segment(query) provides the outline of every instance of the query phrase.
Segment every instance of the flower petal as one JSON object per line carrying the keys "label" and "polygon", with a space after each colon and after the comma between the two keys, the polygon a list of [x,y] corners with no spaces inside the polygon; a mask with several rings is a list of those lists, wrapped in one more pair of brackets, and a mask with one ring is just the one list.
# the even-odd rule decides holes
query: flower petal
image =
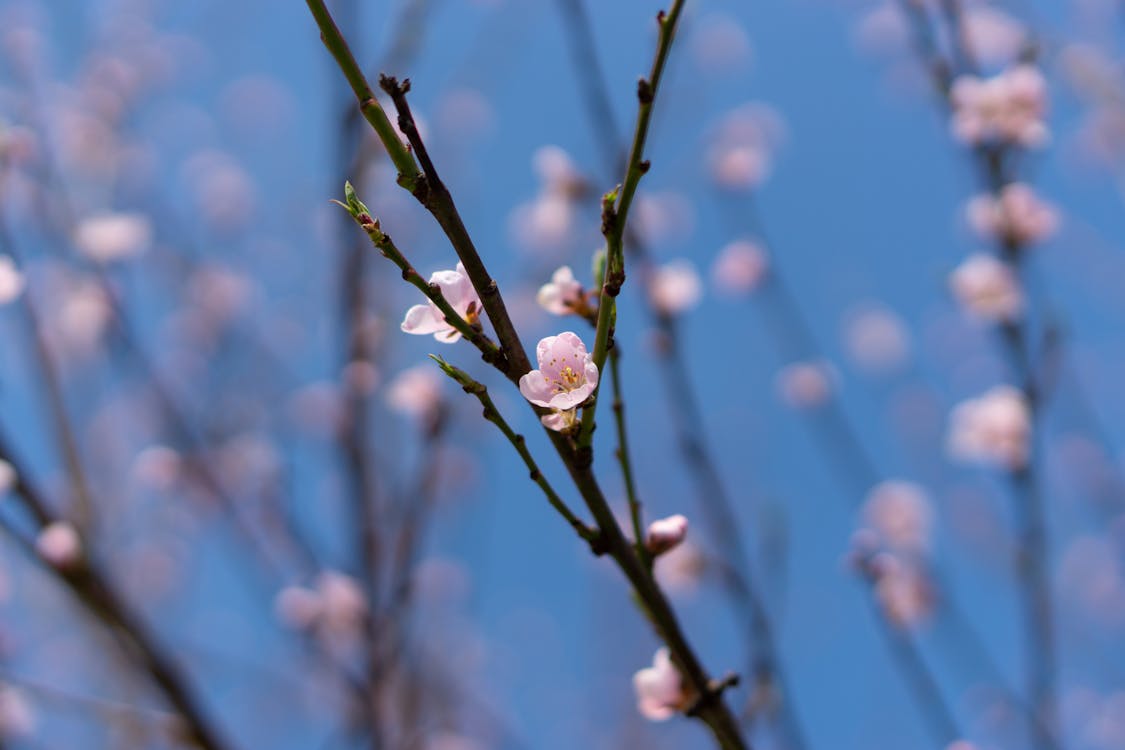
{"label": "flower petal", "polygon": [[540,370],[534,370],[522,376],[519,381],[519,389],[521,393],[527,400],[536,405],[547,407],[551,405],[550,401],[553,395],[553,389]]}
{"label": "flower petal", "polygon": [[422,335],[440,332],[449,329],[450,327],[439,310],[431,304],[413,305],[407,312],[400,329],[408,334]]}

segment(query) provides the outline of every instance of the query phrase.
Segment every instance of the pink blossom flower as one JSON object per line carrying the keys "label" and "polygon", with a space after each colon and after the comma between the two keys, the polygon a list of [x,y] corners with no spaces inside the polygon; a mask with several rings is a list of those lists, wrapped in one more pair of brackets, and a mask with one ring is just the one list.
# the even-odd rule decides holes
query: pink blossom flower
{"label": "pink blossom flower", "polygon": [[77,248],[82,255],[98,263],[108,263],[136,256],[147,250],[152,241],[152,224],[146,216],[136,213],[105,213],[90,216],[80,221],[75,230],[74,241]]}
{"label": "pink blossom flower", "polygon": [[682,313],[697,305],[702,296],[703,286],[694,265],[689,261],[681,259],[672,261],[656,269],[651,278],[648,291],[653,305],[662,312],[669,315],[674,315]]}
{"label": "pink blossom flower", "polygon": [[655,566],[655,575],[662,588],[670,592],[687,594],[696,590],[707,567],[707,560],[702,550],[690,539],[685,539],[682,543],[658,557]]}
{"label": "pink blossom flower", "polygon": [[274,611],[280,621],[287,626],[299,630],[311,628],[320,614],[322,609],[320,598],[316,592],[301,586],[287,586],[279,592],[274,601]]}
{"label": "pink blossom flower", "polygon": [[950,94],[954,110],[952,126],[955,135],[965,143],[973,145],[995,141],[1015,143],[1027,147],[1035,147],[1047,142],[1048,132],[1044,119],[1047,106],[1046,82],[1037,68],[1029,64],[1021,64],[1010,68],[993,77],[984,79],[971,75],[962,75],[955,80]]}
{"label": "pink blossom flower", "polygon": [[969,202],[966,212],[970,224],[981,236],[1006,240],[1021,245],[1036,243],[1047,239],[1056,231],[1059,221],[1058,214],[1054,207],[1037,196],[1031,186],[1021,183],[1012,183],[1003,188],[998,198],[988,194],[977,196]]}
{"label": "pink blossom flower", "polygon": [[[429,283],[439,287],[443,295],[455,312],[471,325],[476,323],[479,318],[481,304],[478,296],[462,264],[458,263],[455,269],[435,272],[430,278]],[[433,302],[412,306],[407,312],[400,329],[407,333],[418,335],[432,334],[437,341],[445,343],[453,343],[461,339],[461,333],[445,320],[445,316]]]}
{"label": "pink blossom flower", "polygon": [[69,567],[79,561],[82,553],[82,543],[77,531],[71,524],[61,521],[57,521],[49,524],[42,529],[36,539],[35,546],[38,553],[42,559],[54,567],[61,568]]}
{"label": "pink blossom flower", "polygon": [[563,332],[556,336],[551,336],[541,339],[536,350],[539,369],[531,371],[520,378],[519,387],[521,394],[533,404],[551,409],[556,413],[543,417],[543,424],[553,430],[563,429],[573,423],[573,411],[593,394],[598,383],[599,372],[584,344],[574,332]]}
{"label": "pink blossom flower", "polygon": [[582,193],[586,185],[580,170],[567,152],[557,145],[545,145],[536,150],[532,157],[532,167],[540,178],[542,191],[548,193],[573,196]]}
{"label": "pink blossom flower", "polygon": [[9,462],[0,459],[0,498],[14,489],[17,481],[17,475],[15,470]]}
{"label": "pink blossom flower", "polygon": [[401,372],[388,386],[385,398],[389,407],[395,411],[414,418],[425,418],[435,413],[441,403],[442,381],[434,367],[426,365],[417,365]]}
{"label": "pink blossom flower", "polygon": [[562,266],[554,272],[551,281],[540,288],[537,295],[537,303],[550,313],[557,315],[565,315],[573,313],[584,307],[583,287],[575,278],[570,266]]}
{"label": "pink blossom flower", "polygon": [[970,257],[954,270],[950,277],[951,290],[964,309],[977,318],[990,321],[1013,321],[1022,314],[1024,304],[1023,292],[1019,282],[1011,268],[991,255],[977,254]]}
{"label": "pink blossom flower", "polygon": [[653,721],[662,721],[667,720],[687,706],[688,698],[684,689],[682,676],[673,663],[668,648],[661,648],[655,654],[652,667],[642,669],[634,674],[633,680],[638,709],[642,716]]}
{"label": "pink blossom flower", "polygon": [[714,285],[723,291],[732,294],[748,294],[756,290],[762,282],[768,270],[768,262],[766,254],[759,244],[749,240],[736,240],[727,244],[721,249],[712,266],[711,275]]}
{"label": "pink blossom flower", "polygon": [[672,516],[654,521],[649,524],[645,539],[645,546],[652,555],[659,555],[676,547],[685,539],[688,529],[688,520],[684,515],[677,514]]}
{"label": "pink blossom flower", "polygon": [[994,387],[980,396],[958,404],[952,412],[949,442],[950,454],[961,460],[992,464],[1014,470],[1024,466],[1028,458],[1032,428],[1030,410],[1022,392],[1008,384]]}
{"label": "pink blossom flower", "polygon": [[18,269],[10,256],[0,255],[0,305],[7,304],[17,299],[25,288],[25,277]]}
{"label": "pink blossom flower", "polygon": [[898,552],[923,553],[929,546],[933,512],[925,492],[919,485],[905,481],[890,480],[880,483],[869,492],[863,507],[863,514],[867,522],[889,548]]}

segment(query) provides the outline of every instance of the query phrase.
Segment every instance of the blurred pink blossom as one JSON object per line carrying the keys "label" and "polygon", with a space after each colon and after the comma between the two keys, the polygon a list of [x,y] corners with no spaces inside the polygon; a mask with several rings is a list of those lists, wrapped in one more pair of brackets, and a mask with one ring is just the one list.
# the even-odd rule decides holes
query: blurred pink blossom
{"label": "blurred pink blossom", "polygon": [[22,691],[8,685],[0,685],[0,737],[7,739],[30,736],[35,730],[37,721],[35,710],[27,700]]}
{"label": "blurred pink blossom", "polygon": [[708,161],[711,177],[719,187],[730,190],[750,190],[761,184],[770,175],[774,155],[784,141],[786,134],[783,120],[775,110],[763,104],[754,102],[742,105],[724,117],[708,138]]}
{"label": "blurred pink blossom", "polygon": [[714,284],[719,290],[729,294],[748,294],[756,290],[762,283],[768,271],[768,260],[765,252],[759,244],[750,240],[735,240],[724,246],[719,252],[711,268],[711,277]]}
{"label": "blurred pink blossom", "polygon": [[72,524],[63,521],[55,521],[44,527],[39,533],[35,542],[36,551],[44,561],[57,568],[66,568],[75,564],[81,559],[82,551],[82,543],[77,531]]}
{"label": "blurred pink blossom", "polygon": [[738,20],[725,14],[714,12],[700,18],[695,26],[691,41],[691,53],[697,65],[704,71],[710,73],[720,73],[736,71],[746,66],[751,54],[751,46],[747,33]]}
{"label": "blurred pink blossom", "polygon": [[905,628],[915,627],[923,622],[932,612],[934,600],[932,586],[926,573],[920,566],[889,553],[879,553],[871,562],[874,578],[875,596],[886,617],[895,625]]}
{"label": "blurred pink blossom", "polygon": [[978,62],[984,65],[998,65],[1017,58],[1027,40],[1027,30],[1016,18],[997,8],[982,5],[963,8],[963,25],[968,44]]}
{"label": "blurred pink blossom", "polygon": [[74,242],[79,252],[90,260],[100,263],[109,263],[133,257],[146,251],[152,243],[152,226],[148,218],[140,213],[104,213],[89,216],[81,220],[75,229]]}
{"label": "blurred pink blossom", "polygon": [[10,256],[0,255],[0,305],[7,304],[17,299],[24,290],[26,283],[23,273],[18,269]]}
{"label": "blurred pink blossom", "polygon": [[924,553],[929,547],[933,515],[932,508],[925,492],[920,486],[911,482],[896,480],[887,480],[874,487],[867,496],[862,510],[865,521],[875,531],[886,546],[895,551],[916,554]]}
{"label": "blurred pink blossom", "polygon": [[570,266],[562,266],[554,272],[550,282],[542,286],[537,293],[537,303],[550,313],[557,315],[564,315],[571,314],[585,307],[583,287],[575,278]]}
{"label": "blurred pink blossom", "polygon": [[653,271],[648,290],[651,302],[661,312],[668,315],[680,314],[696,306],[702,297],[703,285],[695,266],[688,260],[678,259],[658,267]]}
{"label": "blurred pink blossom", "polygon": [[910,355],[910,335],[907,326],[895,312],[884,305],[869,303],[847,314],[844,341],[849,356],[861,368],[871,373],[883,374],[894,371],[905,364]]}
{"label": "blurred pink blossom", "polygon": [[14,466],[0,458],[0,497],[2,497],[14,489],[18,479]]}
{"label": "blurred pink blossom", "polygon": [[1003,188],[998,198],[990,194],[981,195],[972,199],[967,206],[966,212],[970,224],[977,233],[985,237],[1000,239],[1019,245],[1038,243],[1050,237],[1057,229],[1059,222],[1058,213],[1054,207],[1037,196],[1031,186],[1021,183],[1010,183]]}
{"label": "blurred pink blossom", "polygon": [[661,519],[655,520],[649,524],[645,539],[645,546],[652,555],[660,555],[674,548],[683,542],[688,532],[688,520],[684,515],[677,514]]}
{"label": "blurred pink blossom", "polygon": [[[446,300],[452,307],[456,313],[471,325],[478,321],[481,310],[481,302],[462,264],[458,263],[454,270],[438,271],[431,275],[429,283],[438,286]],[[425,304],[415,305],[408,310],[400,328],[408,334],[423,335],[432,334],[437,341],[444,343],[453,343],[461,339],[462,335],[457,329],[445,320],[444,313],[432,302],[428,300]]]}
{"label": "blurred pink blossom", "polygon": [[977,254],[968,258],[951,273],[949,281],[953,294],[966,311],[978,318],[989,321],[1014,321],[1023,313],[1024,297],[1019,281],[1009,266],[991,255]]}
{"label": "blurred pink blossom", "polygon": [[953,410],[950,421],[949,448],[953,457],[965,461],[993,464],[1014,470],[1024,466],[1028,457],[1032,429],[1030,412],[1023,394],[1017,389],[1008,385],[1000,385],[992,388],[980,396],[960,403]]}
{"label": "blurred pink blossom", "polygon": [[440,407],[442,396],[442,380],[435,367],[428,364],[421,364],[402,371],[388,384],[385,396],[386,402],[391,409],[401,414],[415,418],[430,418]]}
{"label": "blurred pink blossom", "polygon": [[786,403],[795,408],[814,408],[822,405],[831,397],[833,386],[830,372],[825,364],[816,362],[797,362],[786,366],[778,373],[777,384],[782,397]]}
{"label": "blurred pink blossom", "polygon": [[950,95],[953,108],[952,129],[957,138],[967,144],[974,145],[995,141],[1012,143],[1027,147],[1041,146],[1048,140],[1049,134],[1045,121],[1047,105],[1047,85],[1038,68],[1029,64],[1018,64],[990,78],[982,78],[972,75],[962,75],[954,81]]}
{"label": "blurred pink blossom", "polygon": [[667,720],[686,707],[689,699],[684,689],[682,677],[672,661],[668,648],[661,648],[655,654],[652,667],[645,668],[635,673],[633,679],[638,709],[642,716],[653,721],[662,721]]}

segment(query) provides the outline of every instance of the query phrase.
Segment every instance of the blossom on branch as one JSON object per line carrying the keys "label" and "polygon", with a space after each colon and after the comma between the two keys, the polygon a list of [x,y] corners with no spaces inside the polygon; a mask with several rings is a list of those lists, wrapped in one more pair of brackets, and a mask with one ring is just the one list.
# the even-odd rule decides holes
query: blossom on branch
{"label": "blossom on branch", "polygon": [[654,521],[649,524],[645,539],[645,546],[652,555],[659,555],[676,547],[685,539],[688,529],[688,519],[680,513],[672,516]]}
{"label": "blossom on branch", "polygon": [[672,661],[669,650],[661,647],[655,654],[652,667],[639,670],[634,674],[633,681],[639,711],[645,718],[655,721],[667,720],[687,706],[688,697],[684,689],[682,676]]}
{"label": "blossom on branch", "polygon": [[1037,196],[1031,186],[1023,183],[1010,183],[1002,189],[998,197],[988,194],[978,196],[969,202],[966,210],[969,223],[981,236],[998,239],[1018,245],[1033,244],[1047,239],[1056,231],[1059,222],[1058,213],[1052,205]]}
{"label": "blossom on branch", "polygon": [[952,272],[949,282],[953,293],[964,309],[977,318],[994,322],[1011,322],[1022,314],[1024,303],[1022,287],[1011,268],[1001,261],[989,255],[978,254],[970,257]]}
{"label": "blossom on branch", "polygon": [[1026,398],[1017,388],[1007,385],[995,386],[977,398],[967,400],[956,406],[952,414],[949,445],[952,456],[962,460],[998,465],[1014,471],[1026,465],[1029,455],[1032,426],[1030,410]]}
{"label": "blossom on branch", "polygon": [[581,339],[574,332],[563,332],[556,336],[545,337],[538,343],[536,351],[539,368],[522,376],[519,381],[519,388],[522,395],[533,404],[552,409],[554,413],[543,417],[541,422],[550,429],[560,431],[574,424],[574,410],[593,394],[598,384],[599,372]]}
{"label": "blossom on branch", "polygon": [[678,259],[656,268],[649,283],[649,294],[651,302],[656,309],[665,315],[674,315],[682,313],[696,306],[701,299],[703,290],[702,283],[694,265],[688,260]]}
{"label": "blossom on branch", "polygon": [[[481,302],[462,264],[458,263],[454,270],[438,271],[431,275],[429,283],[438,286],[443,296],[458,315],[471,325],[478,323],[481,307]],[[453,325],[446,321],[444,313],[430,300],[426,303],[413,306],[407,312],[400,329],[409,334],[421,335],[432,334],[437,341],[445,343],[453,343],[459,340],[462,335]]]}
{"label": "blossom on branch", "polygon": [[1047,141],[1049,132],[1044,121],[1047,104],[1046,82],[1038,68],[1029,64],[1019,64],[987,79],[972,75],[962,75],[953,82],[950,94],[953,111],[952,128],[957,138],[966,144],[977,145],[984,143],[1011,143],[1026,147],[1039,147]]}
{"label": "blossom on branch", "polygon": [[551,281],[540,288],[537,294],[537,303],[548,312],[557,315],[565,315],[579,313],[585,309],[584,291],[582,286],[575,278],[570,266],[562,266],[553,273]]}

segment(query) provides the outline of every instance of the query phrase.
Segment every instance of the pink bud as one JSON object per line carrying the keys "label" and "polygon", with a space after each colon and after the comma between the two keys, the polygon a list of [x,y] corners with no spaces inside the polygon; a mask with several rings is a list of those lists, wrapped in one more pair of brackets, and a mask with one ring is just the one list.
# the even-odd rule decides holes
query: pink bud
{"label": "pink bud", "polygon": [[57,568],[66,568],[72,566],[80,560],[82,549],[81,540],[76,530],[71,524],[61,521],[56,521],[44,527],[39,534],[35,542],[36,550],[44,561]]}
{"label": "pink bud", "polygon": [[651,522],[646,533],[645,545],[649,552],[655,555],[659,555],[676,547],[685,539],[688,529],[688,520],[685,516],[679,514]]}

